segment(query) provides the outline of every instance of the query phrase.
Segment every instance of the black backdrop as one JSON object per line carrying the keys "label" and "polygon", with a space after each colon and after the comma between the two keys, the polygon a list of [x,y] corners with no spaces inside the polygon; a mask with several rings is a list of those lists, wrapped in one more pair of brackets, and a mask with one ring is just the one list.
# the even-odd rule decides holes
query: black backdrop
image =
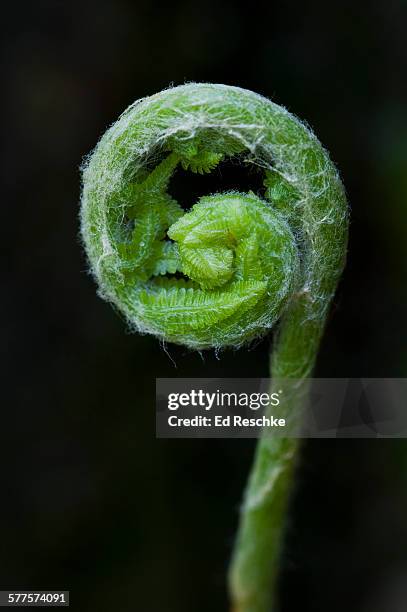
{"label": "black backdrop", "polygon": [[[3,275],[3,386],[0,483],[0,588],[69,588],[74,610],[203,611],[227,610],[224,576],[235,530],[240,496],[252,456],[253,441],[156,441],[154,435],[154,380],[156,376],[267,376],[268,339],[247,351],[197,354],[169,345],[170,358],[154,338],[130,335],[118,315],[97,297],[78,238],[79,165],[108,125],[135,99],[187,81],[209,81],[243,86],[270,97],[310,123],[337,163],[345,182],[352,211],[349,263],[338,293],[318,361],[317,376],[405,376],[407,366],[406,333],[406,136],[406,5],[402,0],[369,2],[253,3],[239,9],[234,2],[169,2],[162,8],[156,3],[109,0],[64,2],[47,0],[31,3],[13,3],[3,10],[3,98],[8,102],[2,125],[3,242],[12,256]],[[305,612],[393,612],[407,599],[406,448],[404,441],[308,441],[288,524],[280,587],[283,612],[300,608]],[[174,185],[190,200],[214,186],[209,181]],[[242,180],[229,168],[230,185]]]}

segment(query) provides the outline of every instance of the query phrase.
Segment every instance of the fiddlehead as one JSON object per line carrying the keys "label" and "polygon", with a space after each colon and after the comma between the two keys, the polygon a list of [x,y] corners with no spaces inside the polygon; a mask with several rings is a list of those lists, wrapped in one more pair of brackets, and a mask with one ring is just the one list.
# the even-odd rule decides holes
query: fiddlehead
{"label": "fiddlehead", "polygon": [[[189,86],[150,98],[130,108],[100,142],[85,171],[82,222],[82,231],[93,271],[98,280],[102,295],[113,302],[138,331],[151,333],[163,339],[197,348],[236,346],[262,335],[272,327],[295,289],[298,269],[298,251],[293,234],[282,213],[252,193],[225,193],[201,198],[187,215],[168,192],[169,181],[179,165],[194,172],[210,172],[223,158],[249,153],[254,163],[261,150],[247,139],[253,136],[253,125],[234,130],[235,117],[222,117],[224,109],[198,99],[205,94],[205,87]],[[223,90],[206,88],[217,103],[222,103]]]}
{"label": "fiddlehead", "polygon": [[[273,375],[304,379],[312,370],[330,302],[344,264],[347,229],[347,212],[343,188],[332,162],[311,131],[283,108],[247,90],[220,85],[190,84],[162,92],[133,104],[105,134],[84,167],[81,221],[82,235],[90,263],[102,296],[113,303],[125,316],[134,329],[194,348],[238,346],[266,333],[280,319],[279,329],[272,357]],[[275,578],[278,547],[295,445],[292,440],[261,440],[245,501],[230,582],[235,611],[262,612],[269,609],[271,583]],[[265,194],[230,192],[203,197],[186,214],[169,193],[170,179],[180,166],[193,172],[210,172],[220,161],[232,157],[263,168]],[[285,406],[286,411],[295,411],[302,389]]]}

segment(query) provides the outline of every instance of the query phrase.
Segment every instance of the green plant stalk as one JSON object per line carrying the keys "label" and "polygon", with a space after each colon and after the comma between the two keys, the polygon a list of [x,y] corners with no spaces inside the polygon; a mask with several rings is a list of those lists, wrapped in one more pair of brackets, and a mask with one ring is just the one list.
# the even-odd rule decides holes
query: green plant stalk
{"label": "green plant stalk", "polygon": [[[271,360],[273,376],[280,386],[287,379],[296,379],[297,386],[288,385],[281,408],[287,421],[298,420],[307,394],[307,378],[312,372],[328,310],[345,262],[348,220],[345,192],[335,167],[312,131],[285,109],[252,92],[235,87],[207,84],[191,84],[170,89],[133,104],[106,133],[84,166],[81,217],[81,232],[92,272],[98,284],[101,297],[111,302],[124,316],[133,330],[196,349],[240,347],[278,327]],[[233,612],[269,612],[275,604],[274,591],[287,504],[298,445],[293,439],[260,439],[242,510],[242,516],[229,578]],[[191,172],[210,172],[224,159],[233,159],[263,169],[265,194],[230,192],[204,196],[186,213],[168,192],[170,179],[180,166]]]}
{"label": "green plant stalk", "polygon": [[[240,522],[229,573],[229,587],[232,603],[232,612],[269,612],[278,608],[276,587],[279,573],[281,550],[290,495],[294,482],[295,470],[300,448],[300,440],[294,437],[287,438],[263,435],[257,444],[255,456],[242,504]],[[314,358],[310,355],[305,356],[297,351],[299,343],[314,344],[315,356],[320,336],[314,325],[298,327],[296,317],[291,318],[294,313],[290,313],[290,318],[286,324],[272,355],[271,374],[273,376],[271,392],[278,390],[283,391],[278,412],[273,408],[273,417],[280,416],[285,417],[288,428],[296,429],[300,423],[302,411],[307,401],[309,386],[309,381],[307,377],[298,378],[298,372],[312,371]],[[297,356],[297,362],[290,357],[288,369],[286,356],[287,352]],[[303,305],[297,305],[299,317]],[[289,382],[294,373],[295,382]]]}

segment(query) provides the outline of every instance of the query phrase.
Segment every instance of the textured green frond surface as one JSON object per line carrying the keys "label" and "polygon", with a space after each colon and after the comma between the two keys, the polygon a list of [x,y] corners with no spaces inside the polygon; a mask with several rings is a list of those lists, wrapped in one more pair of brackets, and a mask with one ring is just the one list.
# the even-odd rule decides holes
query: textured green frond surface
{"label": "textured green frond surface", "polygon": [[[323,250],[326,268],[341,268],[340,255],[329,245],[333,232],[344,231],[340,224],[333,227],[332,198],[344,198],[341,185],[327,155],[310,131],[284,109],[249,91],[220,85],[192,84],[164,91],[132,105],[104,135],[84,167],[81,218],[82,235],[92,271],[100,287],[100,293],[122,311],[134,329],[194,348],[238,346],[266,333],[284,313],[296,292],[305,286],[315,298],[310,316],[319,316],[325,302],[321,296],[334,290],[332,279],[326,279],[320,265]],[[220,193],[203,197],[186,214],[170,194],[171,179],[180,167],[194,173],[209,173],[223,160],[237,157],[246,163],[260,165],[264,170],[265,195],[261,197],[251,193]],[[161,277],[168,285],[156,282]]]}

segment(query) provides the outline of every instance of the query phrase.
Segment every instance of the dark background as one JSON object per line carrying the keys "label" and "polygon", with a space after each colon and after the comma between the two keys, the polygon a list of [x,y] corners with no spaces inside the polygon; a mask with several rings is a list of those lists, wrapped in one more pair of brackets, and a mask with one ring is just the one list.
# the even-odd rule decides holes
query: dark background
{"label": "dark background", "polygon": [[[407,235],[406,2],[386,0],[372,2],[250,3],[239,9],[234,2],[133,2],[122,0],[11,2],[3,12],[3,98],[7,103],[2,126],[3,242],[12,255],[3,277],[3,398],[0,446],[0,588],[70,588],[73,610],[168,612],[227,611],[224,582],[243,487],[252,457],[253,441],[155,440],[154,385],[156,376],[267,376],[269,339],[248,351],[197,354],[169,345],[170,358],[154,338],[130,335],[115,312],[97,297],[78,238],[79,166],[106,128],[133,100],[185,81],[209,81],[241,86],[265,94],[309,122],[336,162],[343,177],[353,213],[348,262],[321,350],[316,375],[323,377],[407,376],[406,301]],[[280,588],[283,611],[322,612],[399,612],[407,609],[407,446],[405,441],[328,440],[306,442],[288,525]]]}

